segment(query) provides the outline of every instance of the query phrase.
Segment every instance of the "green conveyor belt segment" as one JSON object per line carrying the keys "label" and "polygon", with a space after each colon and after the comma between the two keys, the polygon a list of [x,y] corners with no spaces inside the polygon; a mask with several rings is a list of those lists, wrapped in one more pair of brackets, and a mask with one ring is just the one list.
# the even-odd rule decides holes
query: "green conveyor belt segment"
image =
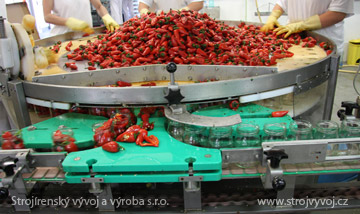
{"label": "green conveyor belt segment", "polygon": [[57,130],[60,125],[64,125],[65,126],[73,129],[74,134],[75,142],[79,148],[89,147],[94,145],[93,139],[93,135],[92,126],[97,123],[103,122],[107,120],[105,117],[74,113],[67,113],[44,121],[43,121],[33,125],[37,128],[31,131],[26,128],[22,128],[22,134],[24,142],[25,147],[28,148],[49,149],[53,147],[52,137],[52,133]]}
{"label": "green conveyor belt segment", "polygon": [[[271,114],[274,110],[255,104],[251,103],[241,107],[235,111],[223,106],[213,106],[205,108],[199,110],[194,112],[193,114],[204,116],[219,117],[224,117],[231,116],[236,114],[240,114],[243,123],[249,123],[258,124],[260,131],[259,135],[263,135],[263,128],[264,124],[269,123],[286,123],[287,131],[289,128],[289,124],[293,121],[291,117],[287,115],[283,117],[271,117]],[[236,129],[236,124],[233,128],[234,134]]]}
{"label": "green conveyor belt segment", "polygon": [[215,149],[203,148],[191,146],[178,141],[170,136],[164,128],[165,118],[150,118],[150,122],[155,122],[155,128],[151,131],[149,131],[149,135],[154,135],[158,137],[159,141],[159,147],[143,147],[139,146],[134,143],[128,143],[118,142],[126,150],[115,153],[112,153],[105,151],[101,148],[97,148],[83,151],[70,153],[64,161],[63,164],[64,171],[69,172],[89,172],[89,166],[91,166],[93,172],[160,172],[164,171],[169,172],[180,171],[187,172],[189,169],[189,161],[190,159],[194,160],[193,165],[194,170],[202,171],[205,170],[216,170],[221,171],[221,155],[219,150]]}

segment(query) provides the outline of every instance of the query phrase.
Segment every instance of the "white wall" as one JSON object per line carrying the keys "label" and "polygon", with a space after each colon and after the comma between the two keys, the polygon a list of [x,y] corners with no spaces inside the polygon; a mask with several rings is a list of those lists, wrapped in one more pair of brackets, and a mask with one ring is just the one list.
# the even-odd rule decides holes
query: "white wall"
{"label": "white wall", "polygon": [[354,13],[356,14],[346,19],[345,20],[345,25],[344,29],[345,33],[345,37],[344,39],[345,41],[344,56],[343,60],[346,61],[348,46],[348,41],[351,40],[356,39],[360,39],[360,1],[355,1],[354,4]]}
{"label": "white wall", "polygon": [[[220,6],[220,20],[241,20],[251,22],[260,22],[258,16],[254,14],[257,11],[256,8],[255,0],[214,0],[215,6]],[[355,15],[346,19],[345,20],[345,48],[343,60],[346,61],[348,41],[352,39],[356,39],[360,38],[360,1],[356,0],[354,3],[354,11]],[[266,12],[271,11],[273,7],[277,0],[258,0],[259,8],[260,12]],[[280,24],[286,24],[287,20],[287,16],[282,16],[279,20]],[[266,16],[261,16],[262,22],[266,22],[267,18]]]}
{"label": "white wall", "polygon": [[0,16],[4,17],[2,18],[7,18],[7,14],[5,2],[4,0],[0,0]]}

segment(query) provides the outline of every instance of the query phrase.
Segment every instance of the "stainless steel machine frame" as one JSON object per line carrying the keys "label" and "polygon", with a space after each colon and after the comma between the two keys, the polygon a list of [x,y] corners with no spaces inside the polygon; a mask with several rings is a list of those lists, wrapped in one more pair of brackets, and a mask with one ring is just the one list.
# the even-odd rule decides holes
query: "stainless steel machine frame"
{"label": "stainless steel machine frame", "polygon": [[[91,87],[106,84],[111,84],[116,80],[122,80],[132,82],[158,80],[167,80],[169,75],[162,64],[137,67],[109,69],[98,71],[87,71],[57,75],[34,77],[32,82],[13,80],[3,72],[0,77],[2,96],[12,101],[18,124],[20,128],[31,125],[26,106],[26,97],[40,99],[55,102],[75,103],[81,105],[123,106],[152,105],[165,105],[169,103],[164,97],[169,87],[164,86],[120,88],[113,88]],[[200,80],[207,78],[216,78],[220,81],[197,84],[180,85],[179,88],[184,98],[181,103],[198,103],[232,99],[238,98],[245,95],[254,94],[279,89],[290,86],[294,86],[294,94],[300,94],[328,81],[325,107],[323,113],[323,119],[330,119],[335,90],[339,59],[334,53],[315,63],[298,69],[279,72],[275,67],[225,66],[211,66],[179,65],[175,75],[177,81]],[[263,152],[273,149],[281,149],[287,152],[290,158],[285,161],[292,163],[302,163],[299,157],[309,157],[309,161],[313,161],[312,150],[318,151],[318,161],[326,161],[324,154],[328,143],[348,142],[347,140],[341,139],[333,141],[326,140],[299,142],[280,142],[264,143],[262,149],[240,150],[223,150],[222,155],[224,164],[236,161],[250,160],[261,161],[267,168],[266,176],[262,180],[265,188],[270,188],[270,182],[276,177],[282,177],[281,167],[272,167]],[[0,156],[18,156],[19,152],[25,154],[19,163],[19,172],[26,170],[32,165],[41,166],[57,166],[64,157],[57,154],[49,154],[46,163],[38,160],[44,160],[42,155],[32,155],[30,150],[23,151],[0,152]],[[185,211],[201,209],[201,199],[199,203],[200,184],[201,177],[190,176],[183,179],[184,183],[184,200]],[[295,176],[284,176],[288,182],[287,189],[278,192],[278,198],[287,198],[292,197],[295,184]],[[4,183],[10,188],[14,188],[21,197],[25,197],[24,184],[18,185],[15,180],[23,180],[16,174]],[[111,190],[107,184],[101,191],[98,184],[102,181],[92,181],[91,191],[98,193],[103,192],[102,198],[111,198]],[[37,42],[42,45],[49,44],[59,40],[72,39],[72,34],[66,34]],[[267,207],[257,210],[261,213],[265,211],[286,212],[294,209],[287,207],[283,209]],[[332,42],[324,37],[314,33],[306,32],[320,41]],[[221,210],[211,210],[215,213],[234,212],[225,208]],[[339,157],[339,159],[360,159],[356,157]],[[28,210],[28,207],[14,207],[18,210]],[[100,207],[104,210],[113,210],[113,207]],[[356,143],[359,139],[353,139]]]}

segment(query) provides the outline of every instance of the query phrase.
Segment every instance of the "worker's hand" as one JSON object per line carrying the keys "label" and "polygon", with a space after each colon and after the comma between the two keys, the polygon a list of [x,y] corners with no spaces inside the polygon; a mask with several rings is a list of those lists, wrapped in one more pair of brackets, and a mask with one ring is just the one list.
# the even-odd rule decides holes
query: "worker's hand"
{"label": "worker's hand", "polygon": [[40,69],[46,68],[49,64],[46,54],[44,50],[44,48],[40,47],[35,47],[34,50],[34,57],[36,66]]}
{"label": "worker's hand", "polygon": [[274,10],[268,18],[266,23],[263,27],[262,25],[261,31],[263,32],[267,32],[274,29],[275,26],[280,26],[279,21],[278,23],[278,18],[282,15],[282,11],[280,10]]}
{"label": "worker's hand", "polygon": [[30,41],[32,45],[33,48],[35,45],[34,39],[32,33],[34,32],[35,26],[35,18],[32,16],[28,14],[26,14],[25,16],[24,14],[22,21],[22,25],[26,31],[29,37]]}
{"label": "worker's hand", "polygon": [[147,8],[143,8],[142,10],[141,8],[140,15],[145,15],[149,13],[147,12],[150,12]]}
{"label": "worker's hand", "polygon": [[119,28],[119,24],[108,14],[107,14],[103,16],[102,19],[107,29],[112,32],[117,29]]}
{"label": "worker's hand", "polygon": [[71,17],[69,18],[68,18],[65,24],[68,27],[72,30],[75,31],[82,31],[86,33],[90,32],[89,31],[89,27],[91,29],[89,25],[84,21]]}
{"label": "worker's hand", "polygon": [[323,26],[321,24],[320,17],[317,15],[315,15],[303,21],[298,22],[289,24],[285,26],[281,26],[273,31],[277,32],[277,36],[278,35],[285,33],[287,34],[283,37],[286,38],[290,36],[290,35],[294,33],[298,33],[307,30],[314,30],[319,29]]}

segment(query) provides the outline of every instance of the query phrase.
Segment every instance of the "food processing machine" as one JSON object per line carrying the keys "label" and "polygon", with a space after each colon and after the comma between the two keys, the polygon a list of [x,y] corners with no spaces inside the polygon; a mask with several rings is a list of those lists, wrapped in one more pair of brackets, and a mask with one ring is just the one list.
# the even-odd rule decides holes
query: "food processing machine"
{"label": "food processing machine", "polygon": [[[33,54],[23,43],[13,43],[10,38],[19,38],[12,34],[10,24],[5,24],[6,33],[1,36],[1,69],[0,77],[2,98],[11,117],[22,130],[26,150],[0,150],[0,166],[2,170],[0,195],[4,201],[0,206],[1,212],[21,211],[46,212],[54,211],[65,212],[131,211],[136,212],[175,212],[252,213],[324,210],[331,208],[343,209],[359,207],[359,190],[357,182],[329,185],[298,181],[318,175],[356,173],[360,171],[359,155],[328,157],[326,153],[328,145],[342,143],[357,144],[360,138],[343,138],[295,141],[267,142],[256,148],[224,148],[218,149],[197,147],[180,142],[167,133],[165,124],[167,120],[174,120],[181,123],[207,127],[222,126],[235,126],[243,121],[252,121],[260,125],[268,122],[289,124],[295,118],[303,118],[314,122],[323,119],[330,119],[335,89],[339,57],[333,53],[321,59],[311,59],[317,54],[308,49],[309,60],[298,59],[296,68],[245,66],[187,65],[151,65],[90,71],[71,72],[45,76],[36,75],[28,80],[18,79],[20,69],[24,75],[35,71],[24,71],[30,65],[23,64],[24,57]],[[159,137],[160,144],[158,148],[141,148],[133,144],[121,144],[125,149],[117,153],[108,153],[100,148],[91,148],[93,135],[92,124],[105,121],[103,117],[69,113],[32,125],[26,103],[67,110],[73,104],[82,107],[122,107],[137,108],[147,106],[165,106],[165,117],[149,118],[156,126],[150,133]],[[50,152],[52,147],[51,132],[61,125],[73,128],[81,151],[72,153]],[[318,206],[273,204],[261,205],[256,199],[328,198],[346,200],[346,204],[325,204]],[[270,116],[273,111],[280,110],[263,107],[252,102],[289,94],[294,94],[289,104],[290,116],[275,118]],[[68,199],[89,198],[98,202],[80,206],[74,201],[67,204],[15,203],[14,200],[54,199],[58,197]],[[168,81],[169,85],[159,86],[116,88],[112,87],[94,87],[113,84],[115,80],[132,82],[153,81]],[[242,105],[235,111],[224,108],[203,108],[192,111],[192,107],[217,102],[224,103],[230,100],[238,100]],[[38,41],[36,45],[47,46],[55,42],[74,39],[72,32]],[[336,49],[332,41],[315,33],[305,32],[321,42],[326,41]],[[183,84],[177,84],[178,81],[200,81],[213,78],[218,81]],[[119,205],[110,202],[119,198],[133,202]],[[241,164],[255,162],[251,168],[245,168]],[[145,199],[146,204],[134,204],[135,200]]]}

